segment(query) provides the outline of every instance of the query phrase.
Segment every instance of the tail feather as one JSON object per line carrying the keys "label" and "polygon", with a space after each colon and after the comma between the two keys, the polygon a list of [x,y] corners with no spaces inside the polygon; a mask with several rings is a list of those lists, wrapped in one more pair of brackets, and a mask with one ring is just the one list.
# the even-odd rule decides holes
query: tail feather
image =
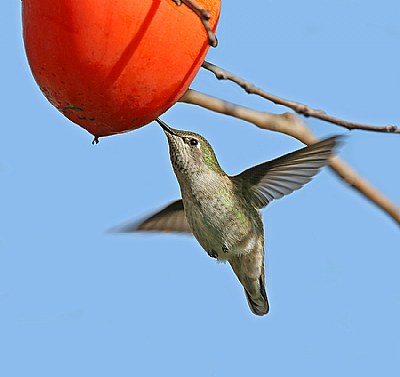
{"label": "tail feather", "polygon": [[261,275],[257,282],[253,282],[254,288],[254,293],[251,294],[244,286],[244,289],[249,307],[253,313],[259,316],[262,316],[267,314],[269,310],[269,305],[264,282],[264,277]]}
{"label": "tail feather", "polygon": [[249,306],[252,312],[258,316],[262,316],[268,313],[269,309],[269,305],[265,287],[265,283],[263,259],[263,254],[259,254],[255,252],[249,254],[233,258],[229,262],[234,272],[237,276],[244,289]]}

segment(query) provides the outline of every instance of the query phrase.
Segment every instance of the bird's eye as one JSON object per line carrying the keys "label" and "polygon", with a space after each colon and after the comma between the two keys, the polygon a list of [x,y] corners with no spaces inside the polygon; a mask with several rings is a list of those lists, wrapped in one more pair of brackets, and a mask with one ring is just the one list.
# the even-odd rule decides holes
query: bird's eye
{"label": "bird's eye", "polygon": [[198,140],[194,138],[191,138],[190,141],[190,145],[195,146],[199,145],[198,144]]}

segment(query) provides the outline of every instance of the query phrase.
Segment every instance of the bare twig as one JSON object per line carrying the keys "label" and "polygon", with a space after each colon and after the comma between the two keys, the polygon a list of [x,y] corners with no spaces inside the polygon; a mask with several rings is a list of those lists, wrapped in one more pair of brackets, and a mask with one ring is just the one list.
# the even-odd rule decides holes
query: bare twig
{"label": "bare twig", "polygon": [[356,129],[361,130],[388,133],[396,133],[400,134],[400,128],[394,125],[380,126],[369,125],[347,121],[332,116],[320,110],[314,109],[306,105],[282,98],[269,93],[236,75],[221,68],[209,62],[205,61],[202,66],[205,69],[211,72],[220,80],[226,80],[234,82],[250,94],[254,94],[266,99],[278,105],[282,105],[291,109],[297,113],[308,117],[312,117],[338,125],[347,128],[348,130],[352,130]]}
{"label": "bare twig", "polygon": [[[209,110],[231,116],[252,123],[260,128],[280,132],[293,137],[308,145],[317,142],[316,138],[309,129],[298,117],[291,113],[277,114],[273,114],[265,112],[261,112],[245,107],[238,105],[189,89],[180,100],[181,102],[200,106]],[[396,223],[400,225],[400,209],[395,206],[392,202],[379,192],[368,182],[360,176],[349,166],[337,157],[330,159],[330,168],[346,183],[372,202],[393,219]]]}
{"label": "bare twig", "polygon": [[218,43],[218,41],[214,32],[212,31],[209,23],[210,15],[209,11],[196,3],[194,0],[171,0],[173,1],[179,6],[183,3],[199,16],[200,19],[203,24],[208,36],[208,41],[209,45],[213,47],[217,47]]}

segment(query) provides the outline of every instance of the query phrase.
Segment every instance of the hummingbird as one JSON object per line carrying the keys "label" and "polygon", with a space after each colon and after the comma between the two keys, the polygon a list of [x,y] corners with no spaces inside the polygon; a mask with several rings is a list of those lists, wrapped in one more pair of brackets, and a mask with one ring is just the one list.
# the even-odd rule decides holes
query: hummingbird
{"label": "hummingbird", "polygon": [[326,164],[339,140],[339,136],[330,137],[314,144],[250,168],[234,176],[228,176],[221,167],[211,146],[205,138],[196,133],[174,129],[158,118],[156,120],[163,130],[168,140],[170,159],[180,187],[182,199],[175,201],[142,222],[123,226],[122,232],[150,231],[192,233],[209,256],[223,262],[228,262],[242,285],[251,311],[260,317],[268,313],[269,306],[265,285],[264,262],[264,230],[260,210],[271,202],[299,189],[311,179]]}

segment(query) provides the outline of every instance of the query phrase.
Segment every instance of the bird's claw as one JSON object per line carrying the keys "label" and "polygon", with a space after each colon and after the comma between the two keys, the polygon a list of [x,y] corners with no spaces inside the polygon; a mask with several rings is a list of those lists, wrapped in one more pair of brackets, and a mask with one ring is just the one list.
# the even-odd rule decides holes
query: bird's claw
{"label": "bird's claw", "polygon": [[218,258],[218,254],[213,250],[212,250],[208,252],[208,255],[212,258],[216,259]]}

